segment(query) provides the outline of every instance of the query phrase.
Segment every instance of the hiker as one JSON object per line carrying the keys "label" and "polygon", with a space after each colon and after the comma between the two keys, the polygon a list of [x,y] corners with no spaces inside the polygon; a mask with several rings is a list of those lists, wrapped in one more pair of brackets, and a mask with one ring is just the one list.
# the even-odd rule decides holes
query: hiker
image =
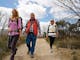
{"label": "hiker", "polygon": [[21,18],[19,18],[18,11],[15,9],[12,10],[12,15],[9,19],[8,26],[8,37],[9,35],[8,43],[8,47],[11,51],[12,54],[11,55],[10,60],[14,60],[14,56],[15,56],[17,50],[16,45],[17,42],[19,37],[21,34],[22,29],[22,25]]}
{"label": "hiker", "polygon": [[31,58],[34,58],[34,54],[36,42],[36,39],[39,31],[39,34],[41,34],[40,26],[39,21],[35,18],[35,14],[33,13],[31,13],[30,16],[30,18],[26,25],[26,30],[25,30],[27,34],[26,41],[26,45],[27,43],[28,50],[27,54],[30,54]]}
{"label": "hiker", "polygon": [[55,22],[53,21],[55,20],[51,20],[49,25],[48,26],[47,33],[46,37],[48,38],[49,36],[50,44],[50,50],[51,54],[53,51],[52,44],[53,46],[56,36],[57,38],[58,32],[57,27]]}

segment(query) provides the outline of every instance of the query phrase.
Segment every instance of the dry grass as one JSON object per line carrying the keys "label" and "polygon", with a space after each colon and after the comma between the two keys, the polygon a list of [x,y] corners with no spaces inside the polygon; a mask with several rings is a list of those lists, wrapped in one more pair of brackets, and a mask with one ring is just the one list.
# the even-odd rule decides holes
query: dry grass
{"label": "dry grass", "polygon": [[[0,36],[0,60],[2,60],[2,59],[4,56],[9,54],[9,49],[7,48],[8,36],[6,35],[2,35],[4,36]],[[21,38],[21,40],[18,40],[17,46],[18,46],[23,43],[24,43],[25,39],[23,35]]]}

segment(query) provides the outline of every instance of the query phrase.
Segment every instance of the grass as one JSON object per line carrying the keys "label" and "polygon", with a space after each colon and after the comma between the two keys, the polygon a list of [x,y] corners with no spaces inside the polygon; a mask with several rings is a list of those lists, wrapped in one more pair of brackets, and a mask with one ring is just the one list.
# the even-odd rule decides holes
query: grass
{"label": "grass", "polygon": [[67,48],[76,49],[80,49],[80,37],[76,37],[72,36],[72,37],[65,36],[64,38],[57,38],[55,41],[55,42],[58,47]]}
{"label": "grass", "polygon": [[[80,37],[78,36],[79,37],[75,36],[70,36],[72,37],[68,36],[63,36],[65,37],[59,37],[55,39],[55,41],[54,45],[58,47],[56,48],[65,48],[66,50],[69,49],[72,51],[71,56],[72,56],[72,60],[80,60]],[[46,41],[49,43],[49,39],[48,37]],[[69,53],[68,51],[67,53]]]}
{"label": "grass", "polygon": [[[54,44],[59,48],[65,48],[76,49],[80,49],[80,37],[73,36],[69,37],[70,36],[63,36],[65,37],[60,37],[55,39],[55,43]],[[11,51],[7,48],[8,36],[6,35],[2,35],[4,36],[0,36],[0,60],[2,60],[3,57],[11,53],[8,53]],[[19,39],[17,45],[18,46],[23,43],[25,42],[25,36],[22,36],[20,41]],[[46,41],[49,43],[49,37]],[[80,51],[79,50],[79,52],[80,52]]]}
{"label": "grass", "polygon": [[0,60],[1,60],[3,56],[7,54],[8,51],[9,53],[9,50],[7,48],[7,36],[0,36]]}
{"label": "grass", "polygon": [[[4,36],[0,36],[0,60],[2,60],[3,57],[11,53],[8,53],[11,51],[7,48],[8,36],[6,35],[2,35]],[[25,42],[25,40],[24,36],[22,36],[20,41],[19,39],[17,45],[18,46],[23,43]]]}
{"label": "grass", "polygon": [[[54,43],[57,47],[64,48],[76,49],[80,49],[80,37],[78,36],[64,36],[66,35],[56,38]],[[48,38],[46,40],[49,44],[49,38]]]}

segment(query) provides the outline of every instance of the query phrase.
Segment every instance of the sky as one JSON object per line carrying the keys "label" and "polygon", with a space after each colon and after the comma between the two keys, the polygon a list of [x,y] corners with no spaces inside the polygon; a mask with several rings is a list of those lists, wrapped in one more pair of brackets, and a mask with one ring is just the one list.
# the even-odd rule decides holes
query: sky
{"label": "sky", "polygon": [[[33,13],[31,12],[35,13],[36,17],[40,22],[43,27],[45,27],[42,25],[46,25],[45,26],[50,23],[48,22],[53,19],[56,21],[57,21],[61,20],[65,18],[67,22],[68,21],[72,23],[76,22],[73,20],[77,18],[76,16],[72,18],[68,18],[69,16],[73,16],[74,15],[73,12],[72,12],[68,9],[63,8],[55,4],[57,4],[62,5],[56,1],[58,0],[0,0],[0,17],[1,21],[0,19],[0,26],[2,26],[5,21],[8,22],[5,20],[7,20],[9,19],[5,17],[10,17],[11,16],[11,12],[13,8],[16,8],[18,10],[19,14],[23,19],[23,22],[25,26],[27,19],[28,21],[30,17],[30,13]],[[2,16],[3,18],[1,20],[1,18]],[[78,1],[80,0],[76,0]]]}
{"label": "sky", "polygon": [[[46,22],[46,21],[49,21],[50,19],[53,19],[54,17],[49,11],[50,11],[51,8],[51,6],[46,5],[46,3],[48,3],[49,4],[50,2],[48,3],[48,1],[44,0],[46,2],[45,4],[44,3],[42,3],[42,5],[39,4],[39,2],[36,0],[33,1],[33,0],[0,0],[0,7],[5,7],[5,8],[10,9],[11,8],[12,9],[12,8],[17,8],[19,10],[21,15],[26,15],[26,18],[27,18],[27,13],[28,13],[28,18],[29,18],[29,15],[31,12],[33,12],[39,16],[35,18],[37,18],[40,19],[40,21]],[[43,1],[39,0],[40,2],[43,2]],[[26,11],[24,12],[24,10]],[[21,11],[22,10],[22,12]],[[42,10],[40,11],[40,10]],[[44,4],[44,5],[43,5]],[[28,13],[29,12],[29,13]],[[22,14],[21,14],[22,13]],[[26,13],[26,14],[25,14]],[[23,17],[23,16],[22,17]]]}
{"label": "sky", "polygon": [[17,0],[0,0],[0,7],[4,7],[11,8],[15,8],[18,3]]}

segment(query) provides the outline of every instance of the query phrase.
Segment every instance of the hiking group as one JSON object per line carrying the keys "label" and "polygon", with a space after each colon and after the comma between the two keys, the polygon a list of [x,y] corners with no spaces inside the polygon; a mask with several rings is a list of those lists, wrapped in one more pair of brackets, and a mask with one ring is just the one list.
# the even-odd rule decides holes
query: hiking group
{"label": "hiking group", "polygon": [[[11,55],[10,60],[14,60],[14,57],[17,51],[17,49],[16,45],[19,38],[20,37],[21,37],[23,26],[22,18],[20,17],[17,10],[15,9],[12,10],[12,15],[9,19],[8,26],[8,37],[9,35],[8,40],[8,47],[11,51]],[[40,36],[41,34],[40,22],[35,18],[35,14],[33,13],[30,14],[30,19],[29,19],[27,23],[26,21],[26,26],[25,33],[27,34],[26,39],[26,46],[28,47],[28,51],[27,54],[29,54],[32,59],[34,56],[35,47],[38,33],[38,31]],[[52,47],[52,46],[57,35],[58,30],[57,29],[56,22],[55,24],[54,20],[51,20],[49,25],[47,31],[46,37],[48,38],[48,36],[50,40],[50,44],[51,54],[53,52]]]}

